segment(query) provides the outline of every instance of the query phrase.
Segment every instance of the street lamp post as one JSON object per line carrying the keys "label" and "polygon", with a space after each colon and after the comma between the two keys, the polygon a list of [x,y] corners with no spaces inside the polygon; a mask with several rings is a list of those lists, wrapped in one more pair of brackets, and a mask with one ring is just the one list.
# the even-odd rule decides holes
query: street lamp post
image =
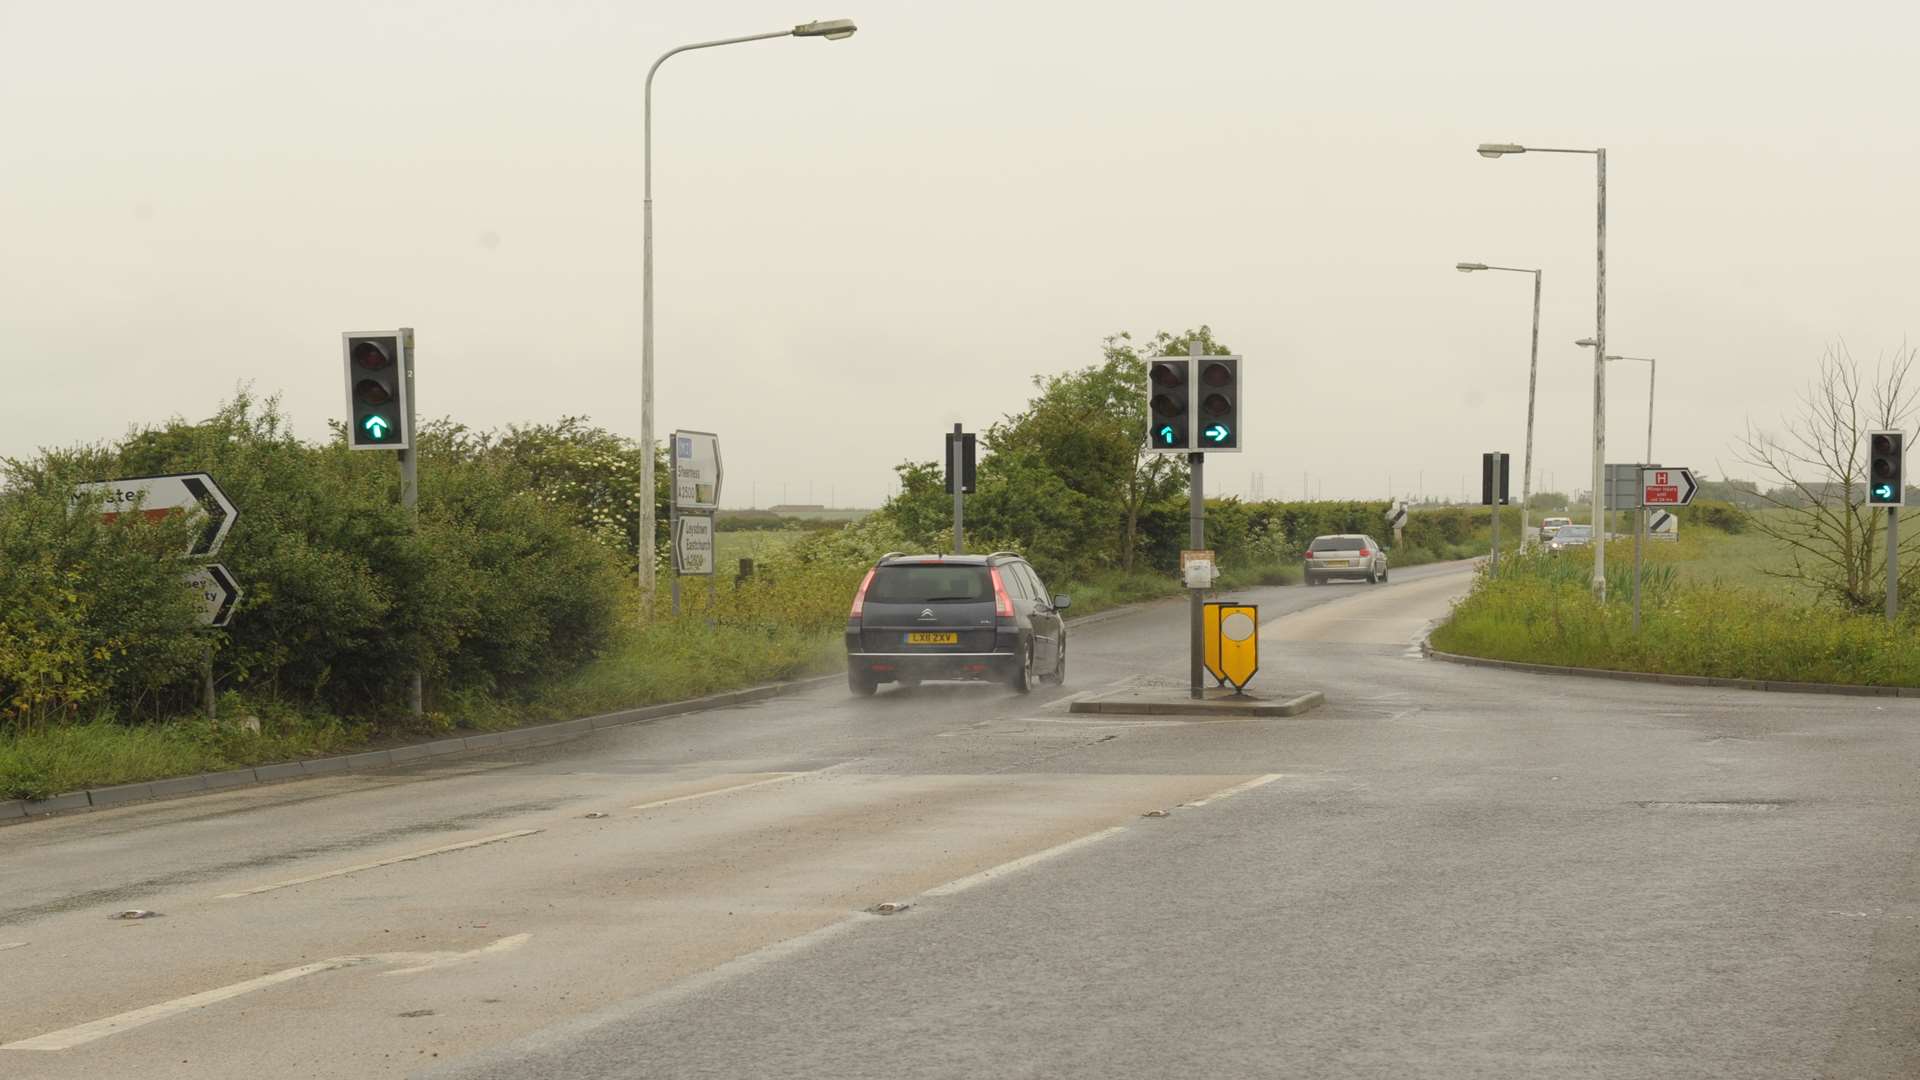
{"label": "street lamp post", "polygon": [[[1648,518],[1646,506],[1641,505],[1635,517],[1634,580],[1632,626],[1636,635],[1640,629],[1642,547],[1646,537]],[[1655,376],[1658,367],[1654,358],[1607,355],[1603,358],[1608,362],[1624,360],[1646,362],[1650,364],[1648,431],[1646,455],[1643,459],[1643,465],[1655,464],[1652,453],[1653,418]]]}
{"label": "street lamp post", "polygon": [[1655,464],[1652,454],[1653,436],[1655,382],[1657,374],[1657,362],[1655,358],[1614,355],[1609,355],[1604,358],[1608,361],[1634,361],[1649,363],[1649,402],[1646,463]]}
{"label": "street lamp post", "polygon": [[1456,269],[1464,273],[1485,270],[1531,273],[1533,277],[1533,297],[1529,387],[1522,488],[1521,548],[1526,547],[1529,537],[1530,491],[1537,377],[1538,347],[1541,294],[1541,270],[1491,266],[1486,263],[1456,263]]}
{"label": "street lamp post", "polygon": [[1592,505],[1594,562],[1592,585],[1597,597],[1604,602],[1606,589],[1604,545],[1605,541],[1603,498],[1605,443],[1605,365],[1606,303],[1606,152],[1604,148],[1582,149],[1531,147],[1518,144],[1487,143],[1478,145],[1477,151],[1482,157],[1497,158],[1506,155],[1533,152],[1589,154],[1596,158],[1597,196],[1596,303],[1594,419],[1593,428]]}
{"label": "street lamp post", "polygon": [[811,21],[785,30],[689,44],[668,50],[655,60],[646,75],[644,97],[643,206],[642,417],[641,441],[644,449],[641,476],[638,568],[643,602],[651,613],[655,588],[654,541],[655,517],[654,404],[653,375],[654,367],[653,210],[651,159],[651,99],[654,76],[662,63],[678,53],[721,46],[784,37],[816,37],[837,41],[852,36],[858,29],[851,20]]}

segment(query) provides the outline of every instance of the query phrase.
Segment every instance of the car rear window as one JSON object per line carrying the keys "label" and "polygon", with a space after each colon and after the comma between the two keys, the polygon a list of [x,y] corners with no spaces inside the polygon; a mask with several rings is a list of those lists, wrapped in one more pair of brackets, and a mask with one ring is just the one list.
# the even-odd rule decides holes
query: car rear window
{"label": "car rear window", "polygon": [[1562,525],[1560,529],[1561,534],[1570,538],[1575,537],[1589,535],[1591,534],[1591,527],[1587,525],[1570,525]]}
{"label": "car rear window", "polygon": [[1357,550],[1364,545],[1364,541],[1357,537],[1339,537],[1320,537],[1312,541],[1309,550],[1316,552],[1335,550]]}
{"label": "car rear window", "polygon": [[869,602],[908,604],[987,601],[993,599],[993,590],[986,566],[926,565],[880,566],[866,594]]}

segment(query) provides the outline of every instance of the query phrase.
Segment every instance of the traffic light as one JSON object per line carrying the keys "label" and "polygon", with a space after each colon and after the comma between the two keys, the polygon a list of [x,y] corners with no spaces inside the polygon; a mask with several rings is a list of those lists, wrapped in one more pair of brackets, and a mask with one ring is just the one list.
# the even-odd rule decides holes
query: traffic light
{"label": "traffic light", "polygon": [[1194,449],[1210,452],[1238,451],[1240,430],[1238,422],[1240,392],[1238,374],[1240,356],[1209,356],[1196,358],[1198,400],[1195,418],[1197,427]]}
{"label": "traffic light", "polygon": [[343,334],[349,444],[351,449],[403,450],[410,448],[410,417],[407,374],[411,366],[404,335],[399,331]]}
{"label": "traffic light", "polygon": [[1149,444],[1152,450],[1182,452],[1192,449],[1189,438],[1190,424],[1189,392],[1192,361],[1188,358],[1162,358],[1150,361],[1149,380]]}
{"label": "traffic light", "polygon": [[1904,433],[1899,431],[1876,431],[1869,434],[1869,471],[1868,504],[1874,506],[1904,506]]}

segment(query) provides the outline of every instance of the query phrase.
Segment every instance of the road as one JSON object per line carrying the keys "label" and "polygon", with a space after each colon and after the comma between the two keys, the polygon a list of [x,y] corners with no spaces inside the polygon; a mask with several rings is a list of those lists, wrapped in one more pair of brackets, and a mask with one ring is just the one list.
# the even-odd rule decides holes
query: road
{"label": "road", "polygon": [[[1184,676],[1185,606],[1159,603],[1072,630],[1073,681],[1026,697],[988,686],[933,685],[854,700],[841,688],[604,732],[577,743],[381,774],[312,780],[0,828],[0,1077],[978,1077],[1914,1077],[1920,1073],[1920,704],[1537,677],[1427,662],[1411,645],[1469,580],[1450,566],[1396,571],[1390,584],[1260,590],[1265,689],[1322,689],[1330,704],[1300,719],[1219,722],[1072,716],[1069,698],[1126,679]],[[127,907],[160,913],[140,921],[108,918]]]}

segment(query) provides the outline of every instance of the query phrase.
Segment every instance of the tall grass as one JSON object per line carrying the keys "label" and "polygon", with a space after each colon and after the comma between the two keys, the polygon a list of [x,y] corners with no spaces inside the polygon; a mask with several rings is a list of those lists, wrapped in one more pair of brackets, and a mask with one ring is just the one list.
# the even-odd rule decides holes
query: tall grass
{"label": "tall grass", "polygon": [[1643,587],[1641,632],[1631,629],[1631,561],[1608,560],[1608,602],[1596,601],[1590,588],[1591,563],[1574,552],[1557,555],[1539,553],[1503,560],[1498,576],[1483,570],[1474,587],[1432,639],[1436,649],[1461,654],[1536,663],[1658,673],[1799,682],[1920,686],[1920,635],[1913,621],[1891,626],[1882,618],[1852,614],[1806,600],[1797,594],[1688,580],[1666,561],[1649,567]]}

